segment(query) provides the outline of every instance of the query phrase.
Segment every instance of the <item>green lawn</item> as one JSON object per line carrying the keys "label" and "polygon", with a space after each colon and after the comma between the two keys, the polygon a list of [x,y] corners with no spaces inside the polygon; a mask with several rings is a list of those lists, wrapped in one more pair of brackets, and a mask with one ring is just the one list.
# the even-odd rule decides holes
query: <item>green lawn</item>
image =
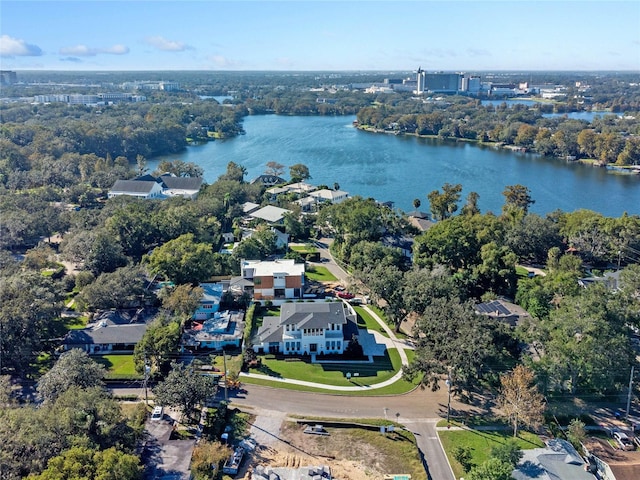
{"label": "green lawn", "polygon": [[303,254],[311,254],[316,253],[319,251],[318,250],[315,246],[311,245],[289,245],[289,248],[294,251]]}
{"label": "green lawn", "polygon": [[[280,378],[303,380],[331,385],[348,386],[355,384],[368,385],[379,383],[392,377],[401,366],[399,354],[396,349],[390,349],[384,357],[375,357],[374,363],[347,363],[314,364],[304,361],[291,361],[279,360],[262,357],[262,366],[258,369],[252,370],[253,373],[259,373]],[[357,373],[350,382],[346,377],[347,372],[353,374]]]}
{"label": "green lawn", "polygon": [[70,329],[68,330],[75,329],[82,329],[86,327],[88,320],[88,316],[78,316],[76,317],[64,317],[64,322],[65,328]]}
{"label": "green lawn", "polygon": [[308,279],[312,281],[325,282],[332,281],[336,281],[337,279],[326,267],[322,266],[314,266],[308,268],[305,274]]}
{"label": "green lawn", "polygon": [[[513,438],[512,431],[508,429],[499,431],[457,430],[438,431],[439,436],[450,463],[453,469],[455,477],[459,478],[463,477],[465,473],[462,467],[453,457],[453,453],[458,446],[466,446],[471,449],[472,461],[474,465],[479,465],[488,459],[492,448],[500,444],[505,444],[508,439]],[[522,431],[516,439],[521,449],[528,449],[544,447],[544,444],[537,435]]]}
{"label": "green lawn", "polygon": [[356,306],[354,309],[358,315],[358,327],[363,328],[374,331],[379,332],[385,337],[389,337],[384,328],[379,324],[377,320],[372,317],[363,307]]}
{"label": "green lawn", "polygon": [[352,396],[371,396],[398,395],[407,393],[417,388],[417,384],[401,380],[383,388],[366,390],[352,391],[339,391],[320,388],[310,387],[293,384],[286,384],[281,382],[252,378],[242,377],[241,381],[249,384],[260,385],[283,389],[315,393],[322,393],[335,395]]}
{"label": "green lawn", "polygon": [[108,354],[104,355],[98,355],[92,356],[92,359],[101,364],[104,365],[107,371],[106,378],[109,379],[134,379],[141,378],[141,375],[136,372],[132,354]]}

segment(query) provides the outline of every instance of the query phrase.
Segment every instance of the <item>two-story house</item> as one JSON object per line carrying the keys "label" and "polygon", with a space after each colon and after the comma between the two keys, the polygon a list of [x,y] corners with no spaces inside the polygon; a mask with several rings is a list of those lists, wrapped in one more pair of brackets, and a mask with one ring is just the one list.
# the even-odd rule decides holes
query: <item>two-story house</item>
{"label": "two-story house", "polygon": [[283,259],[272,261],[250,260],[242,260],[241,265],[241,275],[243,279],[253,282],[253,299],[256,301],[264,301],[269,300],[274,302],[274,304],[279,304],[288,299],[293,299],[302,298],[304,290],[305,280],[305,263],[297,263],[292,259]]}
{"label": "two-story house", "polygon": [[349,318],[354,316],[349,312],[347,305],[342,302],[323,302],[309,303],[283,303],[279,317],[264,317],[264,323],[253,340],[253,347],[256,352],[282,353],[291,355],[338,354],[343,354],[349,340],[345,338],[345,327]]}
{"label": "two-story house", "polygon": [[198,286],[203,289],[203,294],[195,311],[193,317],[194,320],[205,320],[214,317],[215,313],[219,311],[221,301],[223,293],[223,285],[220,283],[202,283]]}

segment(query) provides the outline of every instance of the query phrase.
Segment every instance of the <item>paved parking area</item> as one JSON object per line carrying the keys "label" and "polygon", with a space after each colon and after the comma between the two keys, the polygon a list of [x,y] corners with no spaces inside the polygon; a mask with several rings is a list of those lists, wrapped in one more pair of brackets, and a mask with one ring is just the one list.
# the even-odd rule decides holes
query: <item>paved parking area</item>
{"label": "paved parking area", "polygon": [[358,329],[358,340],[363,349],[364,356],[384,356],[387,348],[395,348],[393,341],[389,338],[385,337],[378,332],[371,332],[364,329]]}
{"label": "paved parking area", "polygon": [[146,441],[142,456],[145,467],[145,480],[188,480],[190,476],[189,468],[195,440],[169,440],[175,419],[171,416],[178,416],[173,411],[165,409],[164,419],[157,421],[148,420],[145,427]]}

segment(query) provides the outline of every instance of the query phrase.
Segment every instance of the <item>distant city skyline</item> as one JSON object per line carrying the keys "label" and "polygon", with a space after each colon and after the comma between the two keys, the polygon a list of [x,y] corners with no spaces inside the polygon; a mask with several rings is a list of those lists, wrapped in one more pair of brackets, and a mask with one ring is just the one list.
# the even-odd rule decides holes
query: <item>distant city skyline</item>
{"label": "distant city skyline", "polygon": [[547,70],[640,71],[640,1],[621,1],[402,1],[284,1],[161,0],[133,1],[2,0],[0,11],[0,70],[225,70],[336,71],[405,71],[421,67],[428,71],[542,71]]}

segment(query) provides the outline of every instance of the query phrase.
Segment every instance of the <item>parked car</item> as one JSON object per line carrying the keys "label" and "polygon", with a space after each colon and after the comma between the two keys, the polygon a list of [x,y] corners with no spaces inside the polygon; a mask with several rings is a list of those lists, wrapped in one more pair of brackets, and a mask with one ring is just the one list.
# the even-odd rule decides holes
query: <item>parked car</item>
{"label": "parked car", "polygon": [[630,450],[634,450],[635,446],[633,442],[626,433],[618,431],[613,432],[613,437],[620,449],[628,451]]}
{"label": "parked car", "polygon": [[336,295],[340,298],[349,300],[355,298],[355,295],[345,291],[346,292],[340,292]]}
{"label": "parked car", "polygon": [[156,406],[153,411],[151,416],[151,420],[157,421],[162,419],[163,417],[163,407],[159,406]]}

